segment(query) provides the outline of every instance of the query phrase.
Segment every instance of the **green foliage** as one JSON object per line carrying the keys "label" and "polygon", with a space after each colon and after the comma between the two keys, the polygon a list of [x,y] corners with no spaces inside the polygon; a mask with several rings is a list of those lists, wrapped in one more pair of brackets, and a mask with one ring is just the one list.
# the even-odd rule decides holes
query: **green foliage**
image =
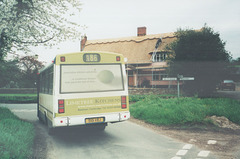
{"label": "green foliage", "polygon": [[207,106],[207,116],[211,116],[213,115],[220,116],[224,116],[233,122],[240,125],[240,115],[239,117],[240,109],[240,102],[236,100],[225,98],[221,98],[217,99],[205,98],[207,99],[202,99],[202,104],[203,104]]}
{"label": "green foliage", "polygon": [[0,111],[1,109],[0,114],[0,120],[7,119],[19,119],[12,113],[11,112],[9,109],[0,107]]}
{"label": "green foliage", "polygon": [[2,108],[0,107],[0,154],[0,158],[19,158],[23,159],[26,158],[30,158],[32,155],[32,148],[35,134],[34,130],[34,126],[30,123],[23,121],[19,119],[10,111],[6,108]]}
{"label": "green foliage", "polygon": [[168,46],[168,49],[172,50],[174,54],[170,60],[170,74],[174,76],[178,74],[185,76],[190,76],[196,79],[193,81],[189,81],[185,82],[184,87],[185,91],[191,94],[191,95],[196,94],[200,96],[208,96],[216,89],[216,85],[223,79],[227,76],[227,66],[231,57],[229,53],[225,49],[225,43],[220,39],[220,35],[205,25],[201,30],[181,30],[181,29],[176,32],[177,40]]}
{"label": "green foliage", "polygon": [[19,59],[19,64],[18,62],[19,67],[21,70],[21,81],[18,82],[20,83],[19,85],[23,88],[36,88],[37,78],[38,75],[37,74],[40,69],[44,67],[43,63],[37,60],[32,56],[26,56],[24,57]]}
{"label": "green foliage", "polygon": [[36,103],[37,101],[37,95],[35,94],[0,94],[0,102],[3,103]]}
{"label": "green foliage", "polygon": [[18,59],[6,61],[0,61],[0,88],[34,88],[36,87],[37,77],[37,72],[44,66],[43,63],[33,58],[35,57],[32,56],[25,56],[25,57]]}
{"label": "green foliage", "polygon": [[136,118],[141,119],[153,124],[160,125],[177,125],[192,124],[201,123],[203,124],[207,122],[206,117],[214,115],[219,116],[224,116],[235,123],[240,124],[240,117],[239,115],[240,111],[239,106],[240,108],[240,102],[235,100],[219,98],[213,99],[208,98],[204,99],[196,98],[177,98],[165,99],[153,97],[150,97],[131,105],[130,108],[131,115]]}
{"label": "green foliage", "polygon": [[142,100],[147,96],[143,95],[130,95],[129,97],[129,101],[132,102],[137,102]]}
{"label": "green foliage", "polygon": [[14,61],[0,61],[0,88],[4,87],[13,88],[11,87],[15,88],[19,87],[18,85],[18,81],[20,81],[21,77],[21,73],[20,68],[19,70],[17,63],[18,65],[18,61],[16,60],[12,60]]}
{"label": "green foliage", "polygon": [[177,95],[172,94],[168,94],[156,95],[150,94],[152,95],[130,95],[129,97],[129,101],[132,102],[144,101],[145,97],[146,99],[161,98],[173,98],[177,96]]}

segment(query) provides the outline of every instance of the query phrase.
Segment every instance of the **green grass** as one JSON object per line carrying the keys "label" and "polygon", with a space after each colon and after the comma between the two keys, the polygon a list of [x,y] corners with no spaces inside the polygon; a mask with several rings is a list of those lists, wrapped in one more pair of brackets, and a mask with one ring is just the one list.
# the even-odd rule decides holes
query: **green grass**
{"label": "green grass", "polygon": [[36,103],[37,101],[37,94],[0,94],[0,103]]}
{"label": "green grass", "polygon": [[169,98],[173,98],[178,96],[177,95],[169,94],[165,94],[161,95],[130,95],[129,98],[130,103],[131,102],[135,102],[142,101],[146,98],[150,98],[148,97],[154,98],[152,97],[159,98],[167,98],[165,99]]}
{"label": "green grass", "polygon": [[35,132],[33,124],[26,122],[21,120],[12,113],[9,109],[0,107],[0,159],[17,158],[21,159],[30,158],[32,155],[32,149],[34,141]]}
{"label": "green grass", "polygon": [[220,98],[209,98],[205,99],[195,98],[174,98],[164,99],[157,96],[148,96],[138,102],[131,105],[130,110],[132,116],[138,119],[141,119],[153,124],[160,125],[174,125],[197,124],[199,123],[204,124],[209,124],[209,120],[206,120],[206,117],[214,115],[219,116],[224,116],[236,124],[240,124],[240,101],[230,99]]}

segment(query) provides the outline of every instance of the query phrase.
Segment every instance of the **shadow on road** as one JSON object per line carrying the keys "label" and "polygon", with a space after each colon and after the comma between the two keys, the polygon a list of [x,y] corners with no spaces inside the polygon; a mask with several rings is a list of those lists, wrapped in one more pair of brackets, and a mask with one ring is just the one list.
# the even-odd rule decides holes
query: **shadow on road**
{"label": "shadow on road", "polygon": [[94,128],[78,127],[67,127],[65,128],[57,128],[54,130],[54,134],[51,135],[52,138],[59,143],[69,145],[67,144],[73,145],[77,145],[83,147],[84,147],[88,145],[100,145],[110,141],[113,139],[116,139],[114,135],[114,137],[110,134],[105,131],[101,131]]}
{"label": "shadow on road", "polygon": [[36,132],[35,147],[35,156],[33,157],[40,158],[44,158],[48,157],[46,155],[51,148],[51,143],[54,143],[60,146],[60,147],[64,146],[65,147],[79,147],[77,148],[83,147],[81,148],[90,147],[96,145],[100,146],[101,148],[101,145],[105,145],[107,143],[111,143],[116,140],[117,137],[112,135],[106,131],[100,131],[93,128],[79,127],[65,127],[57,128],[54,130],[54,134],[50,135],[48,134],[46,125],[42,124],[38,121],[34,123],[36,128],[37,134]]}

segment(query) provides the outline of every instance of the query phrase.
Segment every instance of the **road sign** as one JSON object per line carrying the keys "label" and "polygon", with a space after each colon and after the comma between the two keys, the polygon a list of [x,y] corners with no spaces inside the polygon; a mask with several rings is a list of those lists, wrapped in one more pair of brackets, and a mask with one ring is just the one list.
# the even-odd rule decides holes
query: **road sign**
{"label": "road sign", "polygon": [[177,78],[163,78],[163,80],[173,81],[177,81],[178,95],[179,98],[180,92],[179,81],[192,80],[194,80],[194,77],[183,77],[183,75],[179,75],[178,73]]}
{"label": "road sign", "polygon": [[163,80],[177,81],[176,80],[178,79],[176,78],[163,78]]}
{"label": "road sign", "polygon": [[[179,78],[179,80],[183,81],[186,80],[194,80],[194,77],[181,77],[183,78]],[[163,78],[163,80],[175,81],[178,80],[178,78]]]}
{"label": "road sign", "polygon": [[180,78],[180,80],[194,80],[194,77],[182,77],[184,78]]}

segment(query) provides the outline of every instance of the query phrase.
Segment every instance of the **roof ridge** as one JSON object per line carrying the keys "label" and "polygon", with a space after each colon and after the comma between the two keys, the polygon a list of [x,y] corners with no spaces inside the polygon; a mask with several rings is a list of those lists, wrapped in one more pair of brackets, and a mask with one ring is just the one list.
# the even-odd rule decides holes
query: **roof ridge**
{"label": "roof ridge", "polygon": [[136,36],[128,37],[118,38],[106,39],[92,40],[88,40],[86,43],[86,45],[102,44],[109,43],[126,42],[132,42],[130,41],[138,43],[142,42],[146,40],[151,40],[160,38],[164,39],[168,38],[172,38],[176,37],[173,32],[169,33],[155,34],[151,34],[143,36]]}

